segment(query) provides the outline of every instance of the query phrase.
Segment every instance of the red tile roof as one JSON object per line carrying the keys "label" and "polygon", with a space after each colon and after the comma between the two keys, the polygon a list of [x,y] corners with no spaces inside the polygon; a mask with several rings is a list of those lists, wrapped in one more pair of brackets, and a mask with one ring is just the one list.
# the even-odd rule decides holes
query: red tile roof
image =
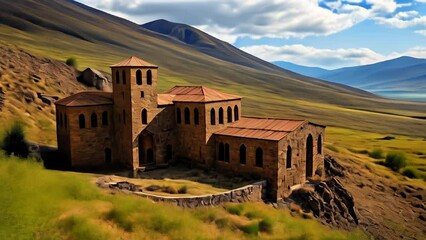
{"label": "red tile roof", "polygon": [[87,92],[80,92],[59,100],[55,102],[56,105],[69,106],[87,106],[106,105],[113,104],[112,96],[112,92],[103,92],[99,91],[93,92],[85,91]]}
{"label": "red tile roof", "polygon": [[219,131],[214,134],[218,135],[231,136],[236,137],[240,137],[269,140],[278,141],[285,137],[286,135],[295,130],[308,121],[304,120],[292,120],[278,119],[266,118],[246,117],[242,117],[241,119],[228,127]]}
{"label": "red tile roof", "polygon": [[155,65],[141,59],[134,56],[132,56],[116,64],[110,66],[113,67],[153,67],[157,68],[158,66]]}
{"label": "red tile roof", "polygon": [[165,93],[176,95],[172,101],[179,102],[211,102],[231,100],[237,100],[241,99],[241,96],[225,93],[207,87],[201,86],[176,86]]}
{"label": "red tile roof", "polygon": [[159,106],[160,105],[171,105],[173,104],[173,100],[176,95],[170,94],[158,94],[157,96],[158,102],[157,100]]}

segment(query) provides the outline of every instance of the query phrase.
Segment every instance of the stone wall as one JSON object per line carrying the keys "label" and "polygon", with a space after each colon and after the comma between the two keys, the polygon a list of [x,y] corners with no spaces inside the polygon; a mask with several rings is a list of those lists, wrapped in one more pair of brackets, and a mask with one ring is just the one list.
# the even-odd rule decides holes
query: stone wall
{"label": "stone wall", "polygon": [[[301,184],[306,182],[306,149],[308,135],[311,135],[313,139],[313,176],[318,168],[319,170],[324,169],[324,150],[318,151],[318,138],[321,137],[322,144],[324,141],[324,135],[325,127],[314,125],[315,124],[306,123],[296,130],[292,132],[279,142],[278,147],[278,177],[277,181],[278,191],[278,198],[284,198],[289,191],[290,187],[296,185]],[[291,168],[286,167],[288,145],[291,146],[292,158]]]}
{"label": "stone wall", "polygon": [[249,185],[245,186],[241,188],[235,189],[224,193],[189,197],[167,197],[159,196],[141,192],[134,192],[136,195],[148,198],[154,201],[158,202],[162,202],[174,204],[180,207],[187,208],[193,208],[205,206],[216,206],[225,203],[232,202],[236,203],[247,202],[262,201],[265,197],[265,191],[266,181],[262,181]]}
{"label": "stone wall", "polygon": [[[106,163],[105,154],[105,149],[108,148],[112,149],[113,124],[112,105],[96,105],[98,106],[75,107],[70,107],[66,108],[67,122],[67,129],[59,131],[58,136],[59,149],[69,149],[70,153],[66,153],[71,161],[71,165],[74,167],[92,167],[104,165]],[[79,115],[81,114],[85,115],[85,128],[80,128],[79,123]],[[105,110],[108,114],[108,125],[102,125],[102,114]],[[91,117],[92,113],[96,113],[97,117],[97,127],[91,126]],[[61,146],[65,143],[69,144],[69,148]],[[61,108],[57,108],[59,113],[63,112]],[[112,162],[114,162],[115,157],[112,153]],[[63,140],[64,137],[67,140]]]}
{"label": "stone wall", "polygon": [[[230,171],[236,174],[252,174],[268,181],[268,197],[274,199],[275,197],[273,193],[277,188],[276,184],[277,172],[278,142],[259,139],[253,139],[219,135],[215,135],[216,145],[216,155],[217,157],[215,163],[217,169],[226,171]],[[217,159],[219,155],[218,151],[220,143],[227,144],[229,145],[229,162]],[[263,152],[263,162],[262,167],[256,166],[256,149],[260,147]],[[246,148],[246,164],[240,164],[240,147],[244,144]]]}

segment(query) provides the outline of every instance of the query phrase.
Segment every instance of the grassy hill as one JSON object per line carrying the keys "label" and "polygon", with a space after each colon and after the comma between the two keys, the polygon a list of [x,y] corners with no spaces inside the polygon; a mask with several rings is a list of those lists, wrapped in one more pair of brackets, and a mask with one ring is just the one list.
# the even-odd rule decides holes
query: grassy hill
{"label": "grassy hill", "polygon": [[[112,194],[108,191],[102,191],[92,184],[89,176],[83,174],[68,172],[59,172],[42,169],[41,165],[32,161],[6,157],[2,155],[0,159],[0,207],[1,211],[0,220],[0,239],[83,239],[87,240],[126,239],[251,239],[258,237],[269,239],[367,239],[365,235],[360,231],[349,232],[334,230],[315,221],[291,216],[289,211],[275,209],[270,205],[265,205],[258,203],[235,204],[217,208],[201,208],[193,210],[187,210],[164,204],[157,204],[139,197],[119,194]],[[258,222],[268,218],[270,232],[261,232],[257,236]],[[232,214],[231,207],[243,210],[238,214]]]}
{"label": "grassy hill", "polygon": [[[71,56],[76,57],[81,69],[89,66],[108,71],[108,66],[130,55],[136,55],[160,66],[160,90],[166,90],[174,85],[201,84],[242,95],[244,107],[243,114],[296,118],[306,118],[325,125],[347,127],[354,129],[423,137],[426,133],[422,131],[426,126],[426,121],[412,118],[412,116],[426,116],[426,103],[404,102],[384,99],[363,91],[341,85],[317,80],[275,68],[259,59],[250,56],[250,61],[262,66],[252,67],[242,64],[237,64],[240,60],[231,62],[206,54],[189,44],[178,41],[173,37],[148,30],[124,19],[118,18],[75,2],[55,0],[29,1],[19,0],[12,2],[3,2],[0,14],[0,40],[17,45],[36,54],[60,60],[64,60]],[[242,53],[235,57],[243,58]]]}

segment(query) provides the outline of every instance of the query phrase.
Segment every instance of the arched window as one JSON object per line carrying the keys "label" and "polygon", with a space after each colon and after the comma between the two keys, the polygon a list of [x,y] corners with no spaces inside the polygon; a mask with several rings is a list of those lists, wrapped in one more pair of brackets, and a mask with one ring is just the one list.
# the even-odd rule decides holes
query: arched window
{"label": "arched window", "polygon": [[227,109],[227,122],[230,123],[232,122],[232,109],[233,108],[229,107]]}
{"label": "arched window", "polygon": [[125,86],[126,82],[126,73],[123,69],[122,74],[122,82]]}
{"label": "arched window", "polygon": [[63,125],[63,117],[61,112],[59,115],[59,126],[62,127]]}
{"label": "arched window", "polygon": [[256,150],[256,166],[259,167],[263,167],[263,151],[259,146]]}
{"label": "arched window", "polygon": [[105,162],[107,163],[111,163],[112,161],[112,153],[110,148],[105,148]]}
{"label": "arched window", "polygon": [[96,113],[92,113],[91,116],[91,127],[94,128],[98,127],[97,115]]}
{"label": "arched window", "polygon": [[166,160],[172,160],[173,157],[172,146],[173,145],[169,144],[166,146]]}
{"label": "arched window", "polygon": [[124,109],[123,111],[123,124],[127,123],[126,122],[126,114]]}
{"label": "arched window", "polygon": [[66,129],[68,125],[67,114],[64,114],[64,125]]}
{"label": "arched window", "polygon": [[219,109],[219,124],[223,124],[224,122],[224,114],[223,109],[221,106]]}
{"label": "arched window", "polygon": [[224,161],[225,157],[225,153],[223,152],[225,152],[224,148],[224,144],[222,143],[220,143],[219,146],[219,155],[218,160],[220,161]]}
{"label": "arched window", "polygon": [[234,117],[235,121],[238,121],[239,119],[239,112],[238,107],[239,106],[235,105],[234,110]]}
{"label": "arched window", "polygon": [[181,112],[180,108],[178,108],[176,109],[177,113],[176,111],[177,115],[176,118],[177,116],[177,123],[180,124],[181,124]]}
{"label": "arched window", "polygon": [[194,111],[194,123],[195,125],[199,125],[199,112],[197,108],[195,108]]}
{"label": "arched window", "polygon": [[184,114],[185,124],[190,124],[190,111],[188,107],[187,106],[184,110]]}
{"label": "arched window", "polygon": [[229,144],[225,144],[225,162],[229,162],[230,160],[230,153]]}
{"label": "arched window", "polygon": [[211,125],[215,125],[216,123],[215,112],[214,108],[212,108],[210,114],[211,121]]}
{"label": "arched window", "polygon": [[108,112],[106,111],[105,110],[102,114],[102,124],[103,126],[107,126],[108,124]]}
{"label": "arched window", "polygon": [[151,70],[148,70],[147,73],[147,83],[148,85],[152,85],[152,74]]}
{"label": "arched window", "polygon": [[141,115],[142,120],[142,124],[147,124],[147,110],[145,109],[143,109]]}
{"label": "arched window", "polygon": [[246,147],[243,143],[240,147],[240,164],[246,164]]}
{"label": "arched window", "polygon": [[141,70],[137,70],[136,73],[136,82],[138,85],[142,85],[142,72]]}
{"label": "arched window", "polygon": [[292,166],[292,150],[290,146],[287,147],[286,162],[286,168],[291,168]]}
{"label": "arched window", "polygon": [[115,76],[116,84],[119,84],[119,72],[117,69]]}
{"label": "arched window", "polygon": [[318,154],[322,154],[322,139],[320,134],[318,137],[317,146],[317,150]]}
{"label": "arched window", "polygon": [[85,128],[85,118],[84,114],[80,114],[79,117],[79,127],[81,128]]}

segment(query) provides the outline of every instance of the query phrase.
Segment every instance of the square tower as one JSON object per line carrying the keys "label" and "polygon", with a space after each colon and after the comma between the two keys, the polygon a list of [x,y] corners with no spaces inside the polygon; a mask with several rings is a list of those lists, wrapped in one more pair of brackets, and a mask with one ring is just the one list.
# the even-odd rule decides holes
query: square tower
{"label": "square tower", "polygon": [[114,155],[119,158],[119,162],[126,166],[133,167],[138,164],[134,155],[137,154],[133,149],[138,146],[138,138],[152,120],[155,114],[158,105],[157,100],[157,74],[158,66],[152,64],[142,60],[132,55],[131,57],[111,66],[113,81],[114,122],[115,129],[114,138]]}

